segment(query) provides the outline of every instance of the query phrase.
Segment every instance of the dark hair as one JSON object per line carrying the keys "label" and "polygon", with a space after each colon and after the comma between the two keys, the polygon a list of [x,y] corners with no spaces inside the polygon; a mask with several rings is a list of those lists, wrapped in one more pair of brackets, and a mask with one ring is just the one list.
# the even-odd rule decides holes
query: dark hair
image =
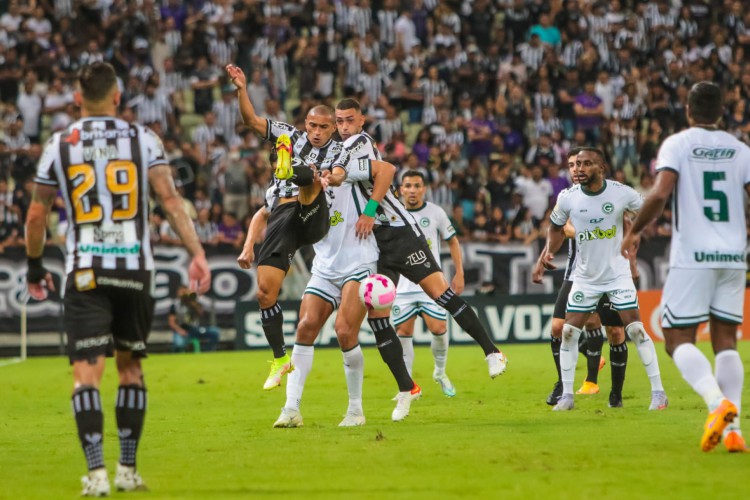
{"label": "dark hair", "polygon": [[108,96],[111,91],[117,86],[117,78],[113,66],[108,63],[102,62],[95,62],[85,66],[80,71],[78,79],[82,96],[84,100],[97,102],[101,101]]}
{"label": "dark hair", "polygon": [[603,165],[606,165],[606,159],[604,153],[601,149],[593,147],[583,147],[579,148],[578,154],[585,152],[589,152],[593,153],[597,155],[601,161]]}
{"label": "dark hair", "polygon": [[582,148],[578,147],[573,147],[575,148],[571,148],[567,155],[568,159],[571,156],[577,156],[579,152],[580,152]]}
{"label": "dark hair", "polygon": [[689,91],[688,98],[689,115],[697,124],[715,124],[723,114],[723,103],[722,94],[720,88],[712,82],[703,81],[695,84]]}
{"label": "dark hair", "polygon": [[422,183],[426,183],[426,179],[424,174],[420,171],[416,170],[407,170],[401,177],[402,183],[404,178],[411,177],[418,177],[424,182]]}
{"label": "dark hair", "polygon": [[335,110],[346,110],[353,109],[361,112],[361,106],[359,102],[355,99],[351,98],[345,98],[340,101],[336,106]]}

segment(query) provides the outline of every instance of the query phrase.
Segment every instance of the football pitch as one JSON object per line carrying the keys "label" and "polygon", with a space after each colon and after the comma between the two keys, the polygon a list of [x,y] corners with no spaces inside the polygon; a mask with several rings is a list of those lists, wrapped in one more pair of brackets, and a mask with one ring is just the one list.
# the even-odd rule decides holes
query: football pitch
{"label": "football pitch", "polygon": [[[447,369],[458,391],[454,399],[445,398],[431,378],[432,358],[428,347],[416,348],[415,379],[423,388],[423,398],[413,403],[410,417],[399,423],[389,421],[397,388],[375,348],[365,348],[364,408],[368,423],[362,428],[337,428],[347,406],[341,355],[336,349],[317,349],[302,406],[305,427],[298,429],[272,429],[285,399],[284,387],[268,392],[260,390],[269,366],[270,351],[150,356],[144,365],[150,402],[137,465],[151,492],[112,495],[148,498],[571,498],[744,498],[749,487],[750,454],[728,454],[722,445],[706,455],[698,447],[706,411],[702,400],[686,385],[660,344],[657,348],[670,405],[666,411],[648,412],[650,389],[635,349],[631,347],[622,409],[608,409],[609,363],[600,374],[600,395],[576,397],[577,410],[556,414],[544,402],[555,378],[548,344],[518,345],[503,346],[510,360],[507,374],[491,381],[481,352],[477,346],[451,346]],[[72,384],[71,370],[64,358],[33,358],[24,363],[0,367],[3,384],[0,400],[0,498],[76,498],[80,492],[80,478],[85,472],[85,461],[78,442],[69,397]],[[119,451],[114,416],[116,372],[110,360],[101,391],[105,409],[105,458],[112,478]],[[750,368],[750,344],[739,345],[747,373]],[[582,357],[576,375],[577,387],[586,375]],[[750,419],[743,414],[743,428],[750,431]]]}

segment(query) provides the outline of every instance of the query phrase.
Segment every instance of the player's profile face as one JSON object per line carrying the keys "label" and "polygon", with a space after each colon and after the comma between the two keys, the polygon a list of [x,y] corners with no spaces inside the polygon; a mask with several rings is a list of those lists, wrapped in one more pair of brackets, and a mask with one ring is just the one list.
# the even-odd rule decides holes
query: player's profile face
{"label": "player's profile face", "polygon": [[330,139],[335,129],[333,117],[320,114],[315,114],[311,113],[306,117],[305,126],[308,138],[313,145],[313,146],[318,147],[324,146]]}
{"label": "player's profile face", "polygon": [[360,133],[364,122],[364,117],[360,111],[355,109],[346,109],[344,110],[336,109],[335,114],[336,126],[340,136],[341,136],[344,141],[353,135]]}
{"label": "player's profile face", "polygon": [[404,198],[406,206],[410,208],[421,205],[423,202],[426,190],[426,186],[421,178],[417,176],[405,177],[402,180],[402,184],[400,189],[401,194]]}
{"label": "player's profile face", "polygon": [[597,183],[601,178],[602,174],[602,165],[600,157],[596,153],[589,151],[581,151],[576,158],[576,170],[579,183],[585,186],[589,186],[593,183]]}
{"label": "player's profile face", "polygon": [[576,161],[577,155],[572,155],[568,157],[567,167],[568,165],[568,170],[571,180],[574,185],[579,183],[577,172],[577,168]]}

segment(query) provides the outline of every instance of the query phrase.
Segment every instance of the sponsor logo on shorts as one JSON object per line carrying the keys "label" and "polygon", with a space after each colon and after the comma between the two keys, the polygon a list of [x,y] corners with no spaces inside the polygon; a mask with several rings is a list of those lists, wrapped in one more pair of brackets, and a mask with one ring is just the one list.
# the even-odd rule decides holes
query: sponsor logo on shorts
{"label": "sponsor logo on shorts", "polygon": [[75,274],[75,286],[78,291],[85,291],[94,289],[96,286],[95,278],[93,270],[89,269],[87,270],[77,271]]}
{"label": "sponsor logo on shorts", "polygon": [[138,351],[145,350],[147,345],[142,341],[138,341],[132,342],[117,338],[117,345],[125,347],[133,351]]}
{"label": "sponsor logo on shorts", "polygon": [[731,161],[736,155],[737,151],[732,148],[716,148],[699,146],[692,149],[691,154],[692,159],[700,161]]}
{"label": "sponsor logo on shorts", "polygon": [[104,277],[100,276],[96,278],[96,284],[103,286],[111,286],[119,288],[123,288],[141,291],[144,289],[145,285],[143,282],[132,280],[109,277]]}
{"label": "sponsor logo on shorts", "polygon": [[126,243],[121,244],[101,243],[78,243],[77,247],[77,251],[82,254],[87,254],[97,256],[102,256],[111,255],[120,256],[135,255],[139,254],[141,247],[140,243],[134,243],[130,244]]}
{"label": "sponsor logo on shorts", "polygon": [[344,222],[344,219],[339,211],[334,211],[334,215],[330,217],[330,224],[331,226],[335,226],[339,224],[340,223]]}
{"label": "sponsor logo on shorts", "polygon": [[617,228],[615,224],[609,229],[602,229],[598,227],[591,230],[585,230],[581,232],[577,233],[577,240],[579,244],[583,242],[588,241],[610,239],[615,238]]}
{"label": "sponsor logo on shorts", "polygon": [[408,256],[406,260],[406,264],[412,266],[421,265],[427,261],[427,257],[424,251],[420,250],[413,253]]}
{"label": "sponsor logo on shorts", "polygon": [[694,252],[694,258],[696,262],[729,262],[744,263],[746,258],[744,253],[737,254],[723,253],[716,251],[712,253],[702,251],[700,252]]}
{"label": "sponsor logo on shorts", "polygon": [[110,335],[105,335],[96,337],[84,339],[76,341],[75,346],[75,350],[81,350],[89,348],[98,347],[105,345],[107,345],[110,339]]}
{"label": "sponsor logo on shorts", "polygon": [[396,315],[400,314],[400,307],[398,306],[393,306],[392,310],[394,315]]}
{"label": "sponsor logo on shorts", "polygon": [[630,289],[619,289],[607,293],[611,296],[632,295],[635,291],[636,290]]}
{"label": "sponsor logo on shorts", "polygon": [[419,222],[420,226],[425,227],[425,228],[430,226],[430,221],[429,219],[425,217],[426,218],[421,218]]}
{"label": "sponsor logo on shorts", "polygon": [[605,214],[609,214],[613,212],[615,207],[614,206],[611,202],[605,202],[602,206],[602,210]]}
{"label": "sponsor logo on shorts", "polygon": [[301,218],[303,222],[307,222],[307,220],[319,211],[320,207],[320,205],[315,205],[310,211],[305,214],[304,215],[300,214],[300,218]]}
{"label": "sponsor logo on shorts", "polygon": [[584,300],[584,296],[583,292],[577,291],[579,292],[574,293],[572,297],[572,300],[575,302],[579,303],[583,301]]}

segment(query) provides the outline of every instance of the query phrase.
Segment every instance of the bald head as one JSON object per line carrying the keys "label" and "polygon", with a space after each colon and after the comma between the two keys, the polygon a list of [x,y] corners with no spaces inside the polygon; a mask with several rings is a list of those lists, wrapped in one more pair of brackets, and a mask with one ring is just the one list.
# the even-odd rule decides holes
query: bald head
{"label": "bald head", "polygon": [[308,118],[314,116],[324,118],[329,117],[333,121],[335,118],[335,112],[333,108],[327,105],[315,105],[308,113]]}
{"label": "bald head", "polygon": [[317,105],[310,109],[305,120],[305,127],[308,139],[316,147],[321,147],[328,143],[336,129],[335,124],[335,113],[334,109],[326,105]]}

